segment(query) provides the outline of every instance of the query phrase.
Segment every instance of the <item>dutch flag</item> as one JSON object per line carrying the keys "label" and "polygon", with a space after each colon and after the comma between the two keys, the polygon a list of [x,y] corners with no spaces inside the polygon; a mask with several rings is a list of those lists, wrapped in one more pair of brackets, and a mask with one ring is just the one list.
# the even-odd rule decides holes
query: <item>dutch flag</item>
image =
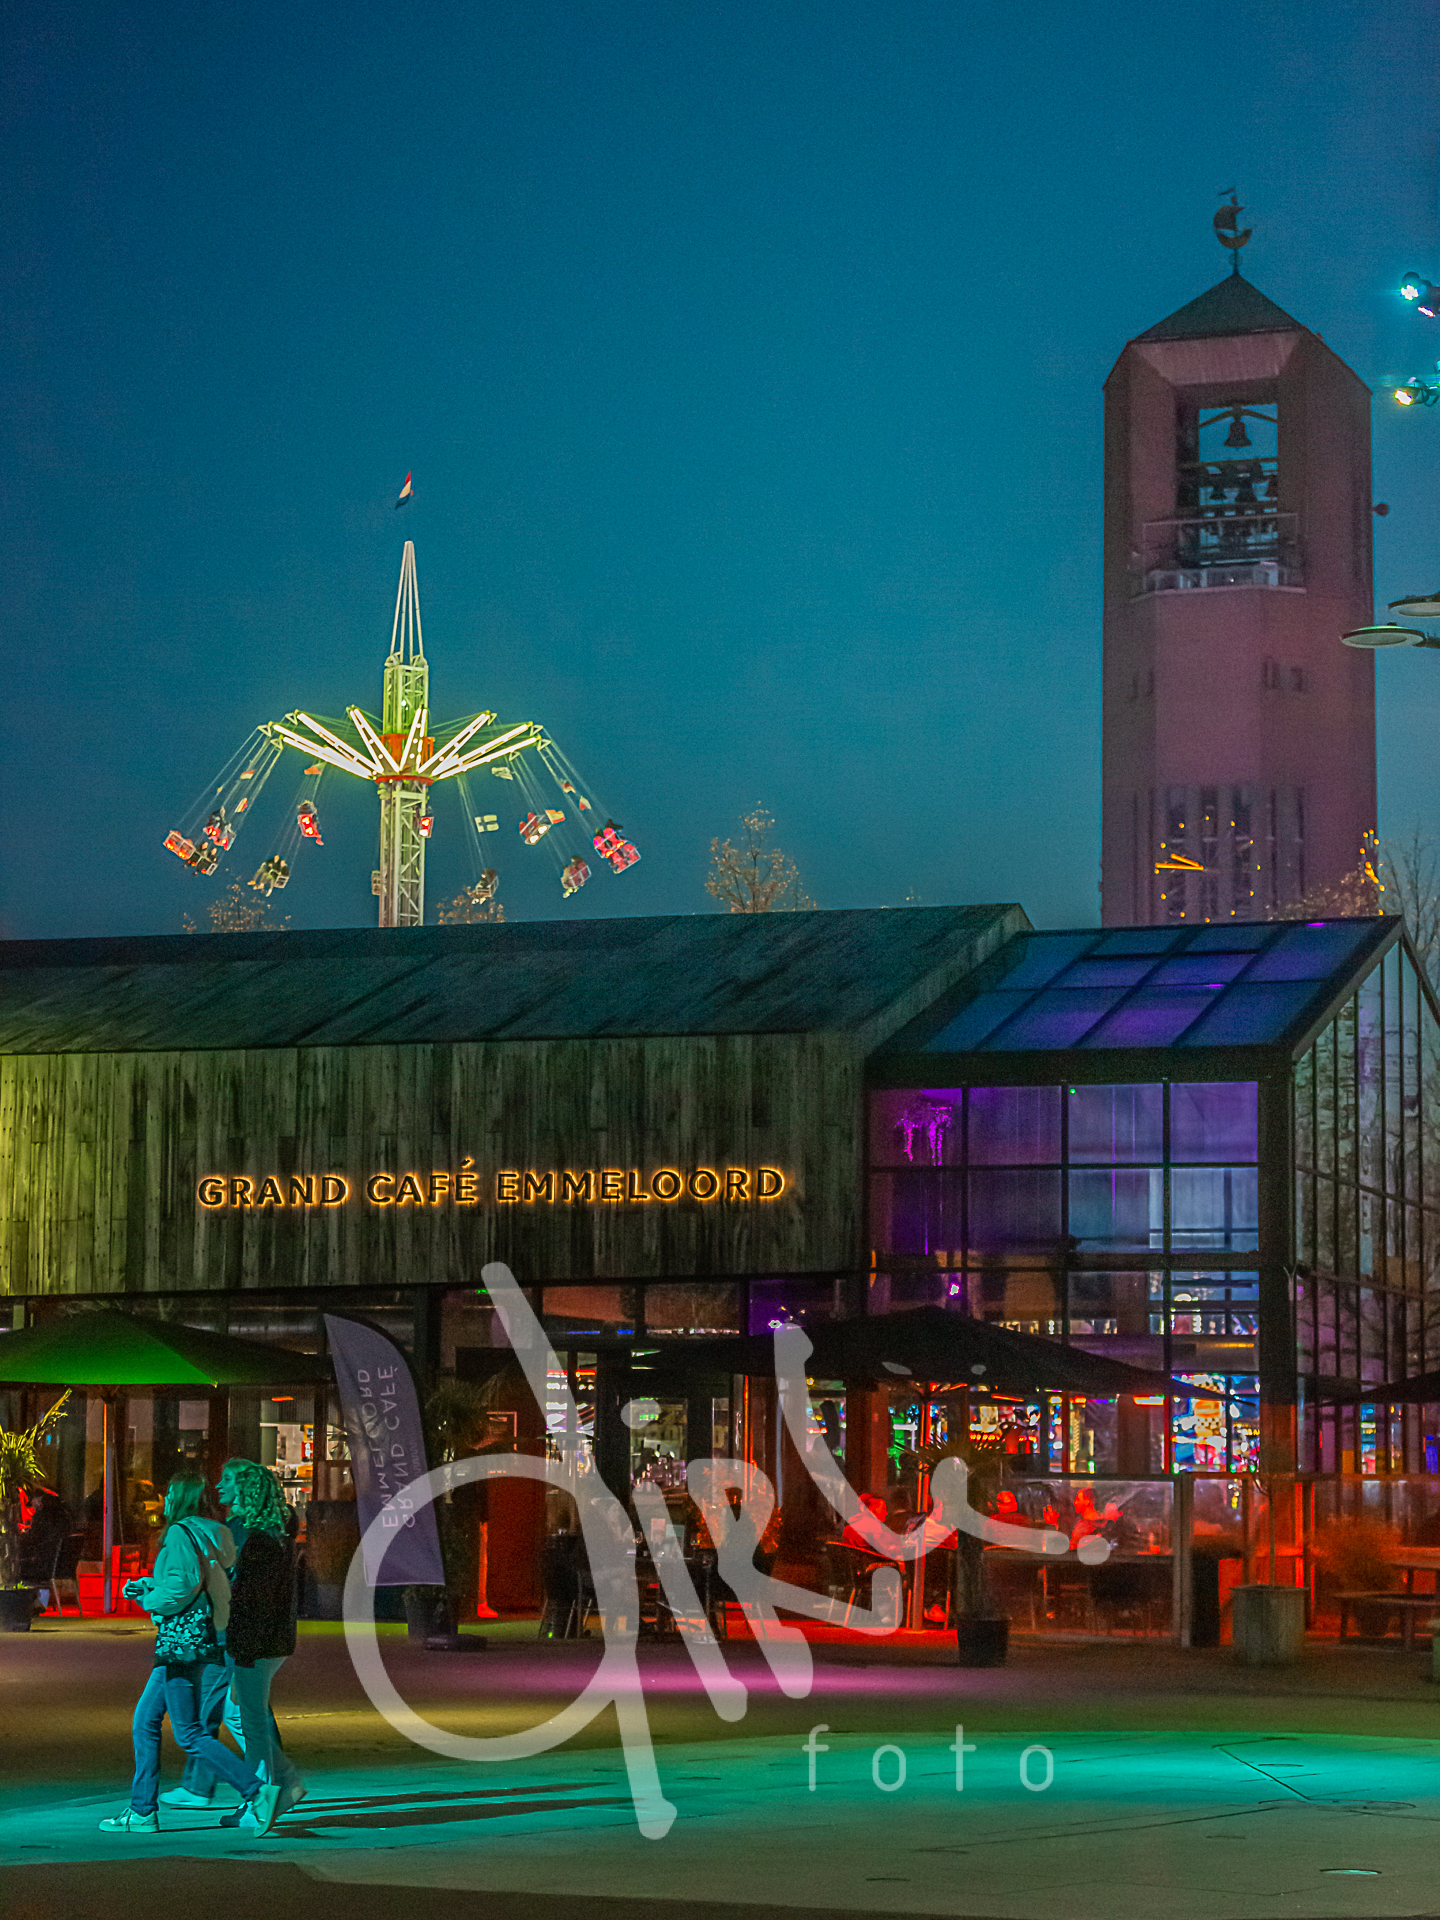
{"label": "dutch flag", "polygon": [[412,480],[412,475],[408,472],[396,502],[397,510],[413,497]]}

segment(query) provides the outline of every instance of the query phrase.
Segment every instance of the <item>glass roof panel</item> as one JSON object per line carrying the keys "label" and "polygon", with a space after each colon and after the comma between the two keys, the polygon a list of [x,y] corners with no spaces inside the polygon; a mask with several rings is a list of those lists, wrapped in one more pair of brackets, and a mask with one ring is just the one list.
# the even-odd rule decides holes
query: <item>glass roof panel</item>
{"label": "glass roof panel", "polygon": [[1001,1022],[1027,1003],[1032,996],[1026,993],[1009,993],[997,991],[981,995],[960,1011],[931,1041],[927,1050],[950,1052],[962,1051],[979,1046]]}
{"label": "glass roof panel", "polygon": [[1130,986],[1142,980],[1155,964],[1153,956],[1133,958],[1115,958],[1105,959],[1088,957],[1070,965],[1050,982],[1053,989],[1101,986]]}
{"label": "glass roof panel", "polygon": [[[1318,1015],[1337,993],[1353,990],[1373,967],[1377,922],[1357,919],[1310,923],[1245,923],[1198,927],[1098,930],[1017,935],[997,958],[994,987],[978,993],[931,1040],[913,1041],[897,1035],[892,1048],[950,1054],[1081,1050],[1277,1046],[1310,1009]],[[1067,1070],[1056,1061],[1057,1079]]]}
{"label": "glass roof panel", "polygon": [[1149,984],[1174,986],[1187,985],[1223,985],[1231,980],[1253,961],[1252,954],[1188,952],[1162,962],[1153,975]]}
{"label": "glass roof panel", "polygon": [[1095,931],[1081,933],[1025,935],[1012,944],[1019,950],[1012,955],[1009,950],[1001,957],[1014,963],[997,985],[1006,991],[1042,987],[1063,967],[1086,952],[1098,936]]}
{"label": "glass roof panel", "polygon": [[1161,955],[1185,939],[1185,929],[1151,928],[1147,929],[1118,929],[1106,935],[1095,950],[1097,956],[1150,954]]}
{"label": "glass roof panel", "polygon": [[1275,946],[1261,956],[1247,979],[1252,981],[1271,980],[1315,980],[1325,978],[1346,964],[1373,935],[1373,921],[1295,925],[1287,929]]}
{"label": "glass roof panel", "polygon": [[1216,1002],[1206,1017],[1184,1036],[1183,1046],[1214,1046],[1228,1044],[1263,1044],[1277,1041],[1304,1009],[1318,998],[1314,982],[1291,981],[1256,985],[1238,984],[1213,997]]}
{"label": "glass roof panel", "polygon": [[1192,952],[1217,952],[1254,951],[1264,946],[1277,932],[1275,924],[1236,923],[1208,926],[1197,930],[1187,949]]}
{"label": "glass roof panel", "polygon": [[1113,1008],[1126,989],[1118,987],[1043,991],[1034,996],[1024,1008],[988,1041],[988,1049],[1043,1049],[1074,1046],[1095,1023]]}
{"label": "glass roof panel", "polygon": [[1220,987],[1209,991],[1199,987],[1184,989],[1147,987],[1138,991],[1084,1038],[1085,1048],[1158,1046],[1171,1044],[1210,1008]]}

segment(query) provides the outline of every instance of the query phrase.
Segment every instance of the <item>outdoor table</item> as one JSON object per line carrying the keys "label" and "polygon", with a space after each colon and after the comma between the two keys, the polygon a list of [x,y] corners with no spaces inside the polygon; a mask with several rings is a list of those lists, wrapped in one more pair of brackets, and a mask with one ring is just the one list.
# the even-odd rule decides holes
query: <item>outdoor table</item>
{"label": "outdoor table", "polygon": [[1397,1554],[1387,1556],[1389,1563],[1405,1573],[1405,1594],[1413,1596],[1415,1589],[1415,1573],[1428,1572],[1435,1576],[1435,1592],[1440,1601],[1440,1548],[1408,1548]]}

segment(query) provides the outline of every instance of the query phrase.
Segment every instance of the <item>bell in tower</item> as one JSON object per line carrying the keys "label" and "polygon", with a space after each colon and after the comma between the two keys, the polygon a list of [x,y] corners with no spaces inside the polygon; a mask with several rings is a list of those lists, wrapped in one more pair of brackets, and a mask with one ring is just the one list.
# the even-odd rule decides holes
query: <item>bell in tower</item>
{"label": "bell in tower", "polygon": [[1216,236],[1231,254],[1232,270],[1221,282],[1128,343],[1106,382],[1103,751],[1103,918],[1107,924],[1191,923],[1282,915],[1352,873],[1377,815],[1372,657],[1338,644],[1339,634],[1372,618],[1369,389],[1322,341],[1239,274],[1239,250],[1250,237],[1233,194],[1215,217]]}

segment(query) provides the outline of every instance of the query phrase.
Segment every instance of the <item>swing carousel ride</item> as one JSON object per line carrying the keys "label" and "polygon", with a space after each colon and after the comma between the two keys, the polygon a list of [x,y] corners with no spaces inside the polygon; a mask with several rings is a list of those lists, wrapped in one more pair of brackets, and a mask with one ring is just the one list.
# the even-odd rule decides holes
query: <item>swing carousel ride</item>
{"label": "swing carousel ride", "polygon": [[433,788],[450,781],[459,799],[477,880],[468,893],[477,904],[494,898],[500,876],[488,859],[489,835],[501,832],[500,811],[486,812],[470,781],[484,773],[507,784],[519,800],[518,837],[527,848],[543,847],[558,873],[562,898],[572,897],[590,878],[589,849],[618,876],[641,858],[613,818],[598,824],[599,810],[585,794],[576,771],[537,722],[501,722],[493,711],[479,712],[432,728],[413,542],[405,541],[390,650],[385,666],[380,716],[351,705],[344,720],[297,711],[258,726],[163,842],[196,875],[212,877],[231,852],[287,747],[299,752],[304,767],[282,831],[248,884],[267,895],[287,886],[302,845],[323,846],[317,801],[321,780],[328,767],[375,784],[380,802],[379,866],[371,875],[382,927],[424,924],[425,849],[434,825]]}

